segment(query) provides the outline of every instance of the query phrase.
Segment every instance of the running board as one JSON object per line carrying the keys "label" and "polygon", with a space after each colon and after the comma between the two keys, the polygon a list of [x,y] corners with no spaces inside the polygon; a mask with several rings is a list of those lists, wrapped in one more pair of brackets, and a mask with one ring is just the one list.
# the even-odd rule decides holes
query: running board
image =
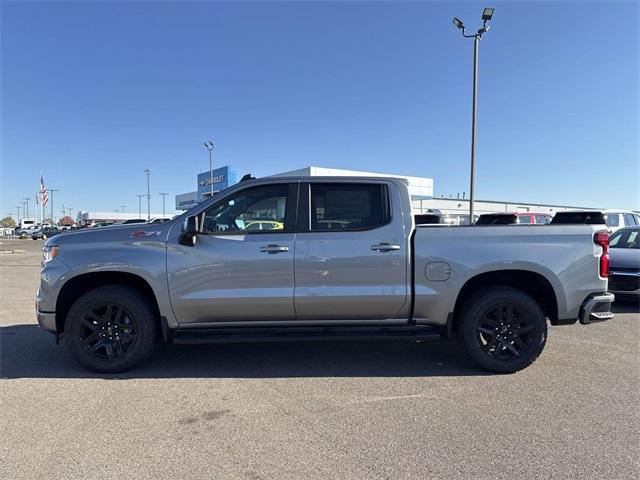
{"label": "running board", "polygon": [[400,327],[365,327],[355,326],[333,327],[282,327],[260,328],[256,327],[234,328],[217,328],[176,330],[170,331],[170,342],[177,344],[199,344],[222,343],[312,341],[385,340],[408,340],[417,341],[440,340],[442,331],[437,327],[418,325],[408,325]]}

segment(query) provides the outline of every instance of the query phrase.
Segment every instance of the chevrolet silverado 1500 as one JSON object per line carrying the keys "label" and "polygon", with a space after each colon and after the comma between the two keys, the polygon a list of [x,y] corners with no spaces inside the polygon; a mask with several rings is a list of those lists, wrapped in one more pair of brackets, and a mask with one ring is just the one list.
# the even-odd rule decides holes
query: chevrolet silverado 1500
{"label": "chevrolet silverado 1500", "polygon": [[35,309],[40,326],[65,341],[74,357],[84,366],[98,372],[118,372],[134,367],[148,358],[159,341],[181,343],[339,339],[425,339],[456,336],[469,357],[486,370],[511,373],[531,365],[543,350],[547,335],[547,325],[587,324],[612,318],[609,308],[614,296],[607,292],[608,233],[604,224],[463,226],[416,225],[406,184],[401,179],[349,177],[271,178],[243,181],[166,223],[123,226],[73,232],[47,240]]}

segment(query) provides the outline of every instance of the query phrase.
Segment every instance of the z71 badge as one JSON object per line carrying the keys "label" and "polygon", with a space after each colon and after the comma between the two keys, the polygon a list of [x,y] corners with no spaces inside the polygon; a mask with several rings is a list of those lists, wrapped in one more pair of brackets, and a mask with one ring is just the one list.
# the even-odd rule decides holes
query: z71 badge
{"label": "z71 badge", "polygon": [[153,237],[161,235],[161,231],[133,231],[129,236],[129,238],[136,239]]}

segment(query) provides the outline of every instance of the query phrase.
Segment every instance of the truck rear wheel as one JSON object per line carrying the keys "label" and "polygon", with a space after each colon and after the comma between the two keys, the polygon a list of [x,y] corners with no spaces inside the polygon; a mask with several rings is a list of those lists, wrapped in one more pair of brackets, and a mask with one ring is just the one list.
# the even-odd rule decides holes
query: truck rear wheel
{"label": "truck rear wheel", "polygon": [[131,288],[119,286],[103,286],[90,291],[81,296],[72,306],[67,315],[65,326],[65,340],[74,358],[82,365],[92,371],[103,373],[112,373],[121,372],[137,366],[149,358],[159,340],[159,328],[155,312],[148,299]]}
{"label": "truck rear wheel", "polygon": [[478,365],[487,370],[504,373],[511,373],[524,369],[535,361],[545,346],[547,334],[547,324],[545,315],[536,301],[520,290],[505,287],[483,289],[465,303],[460,314],[457,334],[461,344],[467,353]]}

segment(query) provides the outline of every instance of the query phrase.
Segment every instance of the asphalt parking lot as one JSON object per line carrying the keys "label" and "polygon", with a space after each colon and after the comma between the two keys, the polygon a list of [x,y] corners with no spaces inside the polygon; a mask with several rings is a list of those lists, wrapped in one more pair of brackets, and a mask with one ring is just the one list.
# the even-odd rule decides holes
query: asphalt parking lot
{"label": "asphalt parking lot", "polygon": [[0,477],[10,479],[140,478],[249,479],[541,478],[638,478],[640,471],[640,319],[637,305],[616,304],[617,318],[599,325],[552,327],[544,354],[531,368],[513,375],[488,374],[476,369],[453,341],[418,344],[389,342],[212,345],[208,346],[164,346],[144,368],[115,376],[93,374],[76,365],[64,345],[56,346],[51,335],[38,329],[34,316],[34,293],[38,283],[41,241],[1,240],[0,249],[24,249],[28,253],[0,255],[0,377],[0,449]]}

